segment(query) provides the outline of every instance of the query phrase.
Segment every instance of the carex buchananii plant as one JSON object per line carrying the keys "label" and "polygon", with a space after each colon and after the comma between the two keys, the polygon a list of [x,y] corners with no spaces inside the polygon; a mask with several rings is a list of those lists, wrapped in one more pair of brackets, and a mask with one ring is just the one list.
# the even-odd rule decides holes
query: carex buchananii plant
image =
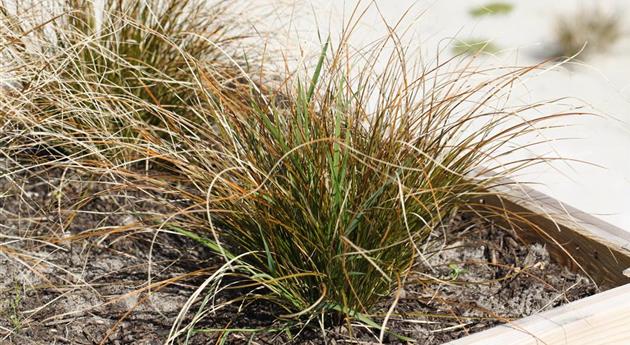
{"label": "carex buchananii plant", "polygon": [[4,81],[0,87],[1,92],[0,119],[5,127],[22,133],[27,130],[35,136],[30,141],[38,143],[37,150],[60,154],[95,155],[105,158],[128,161],[138,157],[129,157],[134,148],[122,148],[121,142],[132,143],[146,141],[149,135],[170,139],[170,128],[187,128],[190,123],[208,123],[195,109],[213,102],[207,92],[201,93],[196,71],[201,65],[220,87],[239,84],[234,72],[246,68],[249,60],[247,45],[249,23],[236,21],[238,11],[232,9],[234,4],[223,1],[181,0],[106,0],[101,2],[89,0],[63,0],[48,2],[19,0],[0,2],[0,73]]}
{"label": "carex buchananii plant", "polygon": [[[214,285],[227,275],[235,274],[243,279],[243,286],[258,286],[253,299],[269,299],[285,311],[276,317],[285,320],[328,320],[322,323],[354,320],[374,326],[368,317],[377,305],[402,286],[411,272],[428,270],[423,259],[431,235],[445,219],[483,197],[496,178],[533,164],[536,160],[508,159],[520,146],[511,146],[517,137],[536,131],[536,123],[566,114],[539,115],[528,120],[524,114],[544,104],[508,108],[504,105],[512,83],[536,67],[495,70],[494,76],[453,60],[430,67],[410,64],[395,37],[389,37],[366,52],[352,52],[345,39],[333,48],[330,42],[325,43],[316,65],[306,73],[294,73],[272,92],[260,92],[253,86],[251,103],[247,105],[225,102],[215,121],[217,127],[198,145],[170,154],[171,159],[194,185],[199,199],[196,210],[186,209],[187,221],[173,226],[178,230],[201,241],[226,258],[226,270],[211,277]],[[174,328],[173,337],[193,328],[180,317]],[[385,47],[393,42],[394,53],[386,56]],[[218,100],[229,96],[211,88]]]}

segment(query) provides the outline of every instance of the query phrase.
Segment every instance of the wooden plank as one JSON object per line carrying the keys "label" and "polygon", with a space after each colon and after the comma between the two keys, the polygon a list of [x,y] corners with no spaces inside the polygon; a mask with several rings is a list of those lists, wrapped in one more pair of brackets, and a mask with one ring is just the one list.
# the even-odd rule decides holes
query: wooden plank
{"label": "wooden plank", "polygon": [[[502,180],[493,190],[501,193],[506,196],[500,198],[488,197],[483,200],[484,205],[474,208],[481,213],[486,212],[498,222],[508,227],[507,219],[516,224],[515,229],[518,235],[527,242],[540,242],[544,243],[555,261],[566,266],[575,271],[580,270],[589,275],[593,280],[604,288],[615,287],[630,283],[630,232],[623,230],[524,185],[508,180]],[[488,209],[496,210],[503,209],[502,216],[493,215]]]}
{"label": "wooden plank", "polygon": [[543,344],[554,345],[630,345],[630,284],[629,284],[563,306],[510,323],[498,326],[488,330],[450,342],[444,345],[539,345]]}

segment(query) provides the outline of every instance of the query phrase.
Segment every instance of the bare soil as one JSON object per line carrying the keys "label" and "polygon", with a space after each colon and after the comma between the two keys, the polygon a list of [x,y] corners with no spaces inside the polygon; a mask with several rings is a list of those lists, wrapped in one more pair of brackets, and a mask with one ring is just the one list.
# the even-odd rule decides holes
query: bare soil
{"label": "bare soil", "polygon": [[[162,210],[143,194],[118,193],[107,188],[107,181],[92,181],[85,175],[57,170],[42,170],[38,175],[27,179],[5,179],[0,182],[0,278],[0,344],[162,344],[167,338],[176,317],[189,296],[222,262],[197,243],[181,236],[143,225],[144,215],[159,216]],[[530,315],[596,293],[597,287],[585,277],[554,264],[543,245],[523,245],[514,234],[487,221],[467,215],[458,215],[435,234],[434,242],[444,249],[430,253],[418,262],[418,268],[435,278],[417,274],[408,279],[388,324],[392,331],[385,338],[385,343],[404,344],[396,335],[412,338],[420,344],[440,344],[493,326],[499,323]],[[189,340],[188,344],[214,344],[222,334],[227,338],[226,344],[285,344],[324,344],[324,336],[329,344],[360,343],[366,344],[377,343],[378,331],[356,326],[350,330],[344,325],[328,327],[324,332],[313,327],[293,332],[291,342],[287,333],[198,332]],[[220,313],[206,317],[199,326],[210,328],[273,328],[272,316],[283,313],[270,304],[258,302],[228,307]],[[392,295],[372,317],[379,324],[394,300]]]}

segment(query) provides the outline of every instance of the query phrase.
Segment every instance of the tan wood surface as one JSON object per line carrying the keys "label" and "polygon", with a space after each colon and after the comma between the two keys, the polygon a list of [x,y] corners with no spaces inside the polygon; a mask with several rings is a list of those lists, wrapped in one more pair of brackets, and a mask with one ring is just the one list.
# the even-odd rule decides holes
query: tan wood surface
{"label": "tan wood surface", "polygon": [[555,345],[630,345],[630,284],[628,284],[563,306],[510,323],[503,325],[450,342],[444,345],[538,345],[542,344]]}
{"label": "tan wood surface", "polygon": [[556,200],[525,185],[506,180],[492,189],[501,192],[508,196],[502,198],[490,197],[483,200],[486,206],[497,209],[505,209],[502,217],[494,217],[497,222],[502,222],[504,217],[517,224],[515,230],[520,237],[527,242],[543,242],[555,261],[566,266],[575,271],[580,270],[587,273],[593,280],[604,288],[610,288],[630,283],[630,232],[619,228]]}

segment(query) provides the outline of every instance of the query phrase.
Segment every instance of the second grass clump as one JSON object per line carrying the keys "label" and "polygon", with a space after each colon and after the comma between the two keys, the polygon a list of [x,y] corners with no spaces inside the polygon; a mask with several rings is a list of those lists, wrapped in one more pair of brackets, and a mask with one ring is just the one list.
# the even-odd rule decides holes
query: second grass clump
{"label": "second grass clump", "polygon": [[0,86],[0,122],[21,131],[34,128],[30,141],[42,140],[37,151],[59,154],[92,155],[95,159],[125,162],[140,158],[130,146],[120,145],[124,141],[130,145],[141,142],[152,136],[169,138],[171,128],[186,128],[190,122],[206,123],[208,119],[199,117],[198,107],[206,107],[213,103],[213,98],[199,91],[195,70],[203,67],[208,77],[205,81],[217,83],[217,87],[232,88],[235,100],[239,97],[239,82],[234,78],[237,61],[240,69],[247,68],[245,60],[255,58],[248,55],[248,25],[238,21],[237,2],[190,0],[155,0],[141,1],[129,0],[94,2],[90,0],[75,0],[32,3],[26,0],[8,1],[0,0],[0,75],[5,79]]}

